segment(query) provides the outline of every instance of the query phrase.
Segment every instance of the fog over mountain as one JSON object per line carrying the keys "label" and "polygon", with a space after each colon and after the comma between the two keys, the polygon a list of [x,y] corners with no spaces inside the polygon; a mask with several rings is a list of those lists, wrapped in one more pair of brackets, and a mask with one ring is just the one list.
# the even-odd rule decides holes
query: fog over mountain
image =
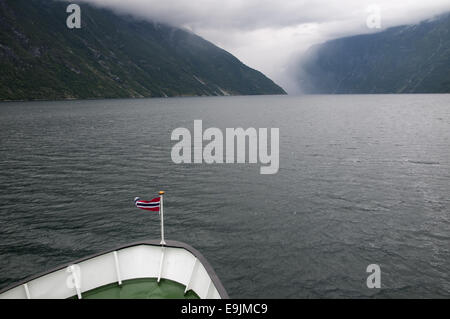
{"label": "fog over mountain", "polygon": [[[450,0],[432,0],[428,1],[414,0],[401,1],[381,0],[350,0],[344,1],[322,0],[230,0],[226,1],[216,0],[199,0],[195,1],[173,0],[81,0],[104,7],[108,7],[123,13],[128,13],[148,20],[162,22],[191,30],[236,56],[247,65],[261,71],[291,93],[298,92],[294,67],[305,51],[315,44],[342,37],[383,31],[390,27],[416,23],[442,13],[450,11]],[[366,21],[374,12],[374,8],[378,10],[380,18],[380,28],[369,28]]]}
{"label": "fog over mountain", "polygon": [[311,47],[296,68],[303,93],[340,94],[406,93],[450,93],[450,13],[417,24],[394,27],[378,33],[353,36],[333,40]]}

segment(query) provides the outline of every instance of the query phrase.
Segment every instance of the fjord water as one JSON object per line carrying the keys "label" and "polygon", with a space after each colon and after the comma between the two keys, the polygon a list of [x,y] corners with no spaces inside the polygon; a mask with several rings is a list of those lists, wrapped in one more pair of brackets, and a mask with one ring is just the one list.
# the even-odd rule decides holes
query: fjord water
{"label": "fjord water", "polygon": [[[159,237],[159,214],[133,208],[133,197],[153,198],[161,188],[166,191],[165,210],[166,238],[185,242],[197,248],[210,262],[232,298],[375,297],[450,297],[450,95],[354,95],[318,96],[282,96],[147,99],[0,103],[0,289],[23,278],[85,256],[131,242]],[[259,164],[174,164],[171,160],[171,131],[179,126],[192,130],[194,119],[203,119],[203,127],[280,128],[280,171],[274,175],[259,175]],[[370,263],[381,266],[381,289],[368,289],[366,268]]]}

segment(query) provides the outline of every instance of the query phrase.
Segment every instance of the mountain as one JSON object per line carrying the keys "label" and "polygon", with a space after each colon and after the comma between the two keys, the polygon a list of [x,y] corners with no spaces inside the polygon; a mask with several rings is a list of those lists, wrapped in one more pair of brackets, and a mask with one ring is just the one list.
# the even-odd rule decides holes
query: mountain
{"label": "mountain", "polygon": [[378,33],[348,37],[326,42],[310,49],[299,68],[299,81],[301,89],[306,93],[450,93],[450,14],[446,14],[416,25],[410,25],[391,28]]}
{"label": "mountain", "polygon": [[0,100],[87,98],[116,98],[141,97],[220,95],[285,94],[284,90],[261,73],[246,66],[232,55],[193,33],[166,25],[138,20],[130,16],[120,15],[106,9],[101,9],[84,3],[80,4],[81,10],[81,29],[69,29],[66,25],[66,20],[69,15],[66,10],[69,3],[50,0],[0,0]]}

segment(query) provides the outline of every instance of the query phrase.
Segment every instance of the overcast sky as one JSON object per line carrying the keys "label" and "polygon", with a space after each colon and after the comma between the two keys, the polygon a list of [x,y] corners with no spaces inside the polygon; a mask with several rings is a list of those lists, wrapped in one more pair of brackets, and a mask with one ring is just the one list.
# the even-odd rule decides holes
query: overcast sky
{"label": "overcast sky", "polygon": [[[416,23],[421,20],[430,18],[438,14],[450,11],[450,0],[283,0],[81,0],[122,12],[188,29],[230,52],[247,65],[262,72],[290,93],[297,93],[296,85],[293,79],[293,63],[311,45],[343,36],[380,31],[389,27],[404,24]],[[374,28],[377,24],[378,15],[381,28]]]}

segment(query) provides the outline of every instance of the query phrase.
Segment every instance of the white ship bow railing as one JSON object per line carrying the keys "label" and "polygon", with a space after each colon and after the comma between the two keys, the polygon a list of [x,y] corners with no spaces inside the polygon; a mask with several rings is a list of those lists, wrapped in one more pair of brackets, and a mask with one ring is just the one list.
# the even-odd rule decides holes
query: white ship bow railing
{"label": "white ship bow railing", "polygon": [[227,299],[228,295],[214,271],[206,259],[194,248],[184,243],[175,241],[167,241],[166,245],[161,246],[159,240],[133,243],[119,247],[108,251],[84,258],[30,278],[0,291],[0,299],[54,299],[69,298],[75,296],[82,298],[83,293],[110,284],[122,285],[122,282],[131,279],[150,278],[167,279],[186,286],[185,291],[191,290],[203,299]]}

